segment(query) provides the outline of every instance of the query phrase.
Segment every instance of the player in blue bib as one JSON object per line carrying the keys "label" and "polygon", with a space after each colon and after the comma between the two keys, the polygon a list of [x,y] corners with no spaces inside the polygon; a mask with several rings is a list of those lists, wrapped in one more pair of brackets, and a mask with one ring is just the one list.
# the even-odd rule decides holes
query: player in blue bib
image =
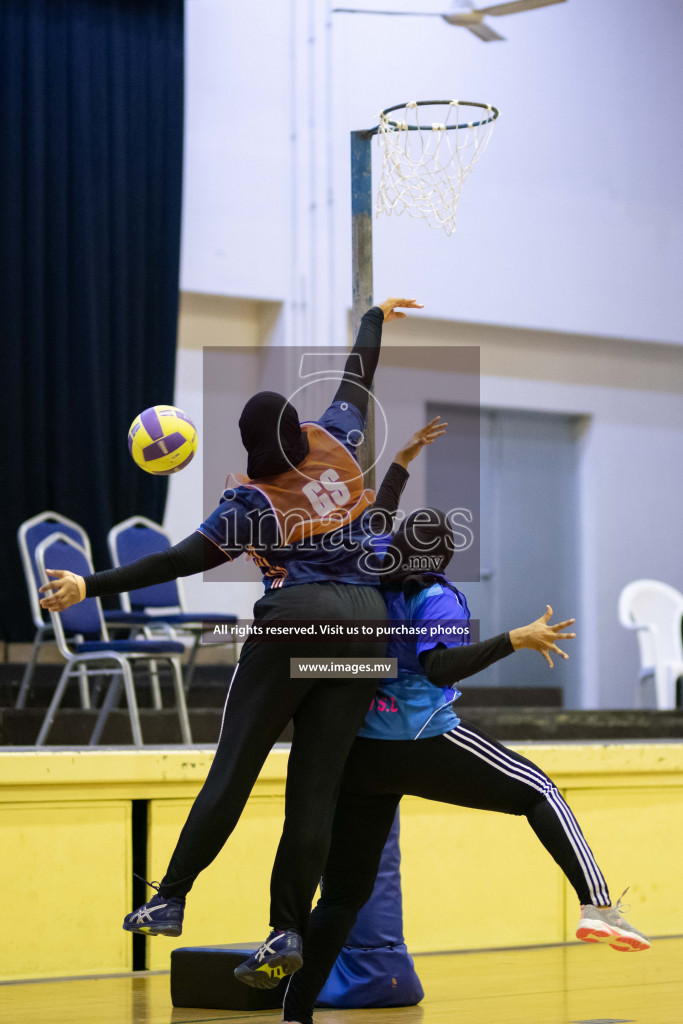
{"label": "player in blue bib", "polygon": [[[285,1024],[312,1024],[314,1005],[362,905],[370,898],[384,847],[402,796],[407,794],[451,804],[526,816],[531,828],[565,874],[577,895],[581,909],[577,937],[587,942],[603,942],[622,952],[649,949],[649,940],[623,918],[619,902],[612,908],[607,885],[574,815],[554,784],[535,764],[458,718],[452,707],[456,683],[522,648],[538,650],[552,666],[551,652],[565,658],[556,641],[575,636],[564,631],[574,619],[550,625],[551,607],[537,621],[482,642],[467,644],[469,613],[464,595],[443,575],[453,551],[452,532],[445,516],[437,510],[422,510],[409,516],[388,545],[383,585],[389,620],[398,619],[416,630],[426,630],[416,639],[392,639],[386,652],[398,659],[398,678],[384,681],[374,698],[345,767],[332,833],[332,843],[322,879],[321,897],[313,912],[304,947],[304,966],[293,976],[286,993],[283,1013]],[[418,567],[427,550],[438,571],[424,572]],[[497,944],[492,922],[491,944]]]}
{"label": "player in blue bib", "polygon": [[[391,639],[387,646],[387,657],[397,658],[399,674],[397,679],[381,682],[358,736],[375,739],[406,740],[436,736],[458,726],[460,720],[452,707],[461,693],[449,685],[443,688],[425,684],[425,673],[419,656],[435,647],[437,642],[425,635],[416,640],[410,636]],[[438,642],[447,649],[468,643],[470,613],[463,593],[443,579],[406,597],[402,589],[386,589],[384,593],[388,620],[392,622],[403,622],[415,628],[438,629],[438,624],[449,623],[453,633]]]}

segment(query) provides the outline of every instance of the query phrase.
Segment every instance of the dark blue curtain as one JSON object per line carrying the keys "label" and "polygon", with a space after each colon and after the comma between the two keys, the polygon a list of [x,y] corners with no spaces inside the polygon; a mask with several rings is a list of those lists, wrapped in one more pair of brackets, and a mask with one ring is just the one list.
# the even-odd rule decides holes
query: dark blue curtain
{"label": "dark blue curtain", "polygon": [[183,122],[183,0],[2,0],[0,7],[0,310],[4,493],[1,533],[0,638],[19,641],[32,635],[15,535],[21,521],[48,508],[78,520],[90,532],[97,567],[108,566],[105,539],[109,526],[134,513],[163,517],[167,481],[140,472],[127,452],[127,430],[135,415],[147,406],[173,401],[178,294]]}

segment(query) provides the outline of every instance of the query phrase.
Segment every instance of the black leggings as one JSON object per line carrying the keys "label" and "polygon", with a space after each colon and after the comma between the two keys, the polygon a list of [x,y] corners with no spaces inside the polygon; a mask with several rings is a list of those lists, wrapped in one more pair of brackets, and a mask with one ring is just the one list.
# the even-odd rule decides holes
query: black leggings
{"label": "black leggings", "polygon": [[[229,687],[217,750],[205,782],[192,807],[159,890],[163,896],[186,896],[200,871],[212,863],[236,825],[266,757],[291,718],[294,725],[286,788],[285,821],[271,879],[271,927],[294,928],[305,933],[315,891],[327,857],[336,798],[344,763],[376,689],[376,680],[290,679],[290,657],[356,657],[383,656],[383,646],[374,642],[339,638],[329,642],[306,643],[246,641]],[[378,589],[331,583],[310,583],[270,592],[255,605],[255,623],[273,619],[353,621],[386,619],[385,605]]]}
{"label": "black leggings", "polygon": [[608,887],[574,816],[552,781],[535,764],[465,722],[445,735],[417,741],[398,741],[357,739],[347,762],[334,821],[330,851],[323,875],[322,895],[312,914],[304,949],[304,965],[290,980],[284,1004],[284,1020],[311,1024],[314,1004],[360,910],[372,893],[381,855],[402,795],[412,795],[449,804],[526,816],[533,831],[567,876],[582,904],[609,905]]}

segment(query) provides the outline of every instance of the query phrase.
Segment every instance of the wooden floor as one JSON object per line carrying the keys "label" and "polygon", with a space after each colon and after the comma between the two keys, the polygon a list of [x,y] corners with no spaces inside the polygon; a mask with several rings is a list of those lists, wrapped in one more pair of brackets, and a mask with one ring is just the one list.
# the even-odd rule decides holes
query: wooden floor
{"label": "wooden floor", "polygon": [[[630,1021],[636,1024],[683,1024],[683,938],[658,940],[648,952],[622,955],[604,946],[579,945],[525,950],[416,957],[416,965],[427,996],[421,1006],[413,1008],[353,1011],[320,1010],[317,1014],[319,1024],[473,1024],[613,1024]],[[15,1024],[199,1024],[229,1020],[238,1024],[278,1024],[280,1012],[263,1013],[171,1008],[168,977],[166,973],[107,978],[17,983],[0,985],[0,1021]]]}

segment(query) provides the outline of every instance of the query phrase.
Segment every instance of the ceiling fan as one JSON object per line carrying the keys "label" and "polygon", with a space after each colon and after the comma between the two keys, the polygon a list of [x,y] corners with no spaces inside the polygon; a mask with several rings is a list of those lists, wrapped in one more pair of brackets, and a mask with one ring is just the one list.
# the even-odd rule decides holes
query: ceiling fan
{"label": "ceiling fan", "polygon": [[472,8],[459,3],[450,13],[409,11],[383,11],[362,9],[334,8],[332,13],[374,14],[396,16],[423,16],[440,17],[449,24],[466,28],[484,42],[505,40],[505,38],[488,25],[485,16],[498,16],[520,12],[559,3],[566,0],[509,0],[511,1],[480,8]]}

